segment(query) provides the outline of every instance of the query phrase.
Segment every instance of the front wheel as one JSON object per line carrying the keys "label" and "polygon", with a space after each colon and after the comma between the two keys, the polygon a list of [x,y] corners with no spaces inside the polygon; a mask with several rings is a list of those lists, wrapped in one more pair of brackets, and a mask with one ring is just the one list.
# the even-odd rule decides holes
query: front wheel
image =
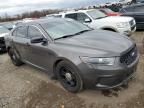
{"label": "front wheel", "polygon": [[59,63],[56,68],[56,73],[57,77],[64,88],[70,92],[75,93],[80,92],[83,88],[83,82],[79,74],[78,70],[75,66],[70,64],[70,63],[63,61]]}
{"label": "front wheel", "polygon": [[11,48],[11,50],[10,48],[8,52],[13,64],[16,66],[21,66],[23,63],[17,56],[15,51]]}

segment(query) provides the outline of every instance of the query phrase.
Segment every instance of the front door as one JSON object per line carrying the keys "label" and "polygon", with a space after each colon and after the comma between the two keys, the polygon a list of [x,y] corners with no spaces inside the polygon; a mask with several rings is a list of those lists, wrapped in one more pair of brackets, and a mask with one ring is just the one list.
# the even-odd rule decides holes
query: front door
{"label": "front door", "polygon": [[[50,69],[49,68],[50,60],[50,56],[48,48],[48,44],[36,43],[31,43],[30,41],[29,46],[28,56],[27,58],[30,64],[31,63],[33,65],[34,65],[39,68],[46,70]],[[28,29],[28,37],[31,39],[40,37],[45,38],[41,30],[38,28],[34,26],[29,26]]]}

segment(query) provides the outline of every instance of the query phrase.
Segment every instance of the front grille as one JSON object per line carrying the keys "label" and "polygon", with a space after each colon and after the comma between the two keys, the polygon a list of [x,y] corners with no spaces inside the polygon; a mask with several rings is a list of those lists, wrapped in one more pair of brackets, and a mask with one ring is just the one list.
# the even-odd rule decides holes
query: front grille
{"label": "front grille", "polygon": [[135,28],[136,26],[136,25],[135,25],[131,27],[132,32]]}
{"label": "front grille", "polygon": [[133,48],[128,52],[120,57],[120,61],[122,64],[129,65],[135,61],[138,55],[137,49],[136,46]]}
{"label": "front grille", "polygon": [[4,37],[0,37],[0,44],[5,44]]}

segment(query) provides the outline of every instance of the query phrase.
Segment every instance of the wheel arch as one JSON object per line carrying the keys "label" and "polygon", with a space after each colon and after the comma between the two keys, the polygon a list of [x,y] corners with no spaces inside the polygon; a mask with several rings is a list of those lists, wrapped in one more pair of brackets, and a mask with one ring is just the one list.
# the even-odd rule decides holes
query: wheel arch
{"label": "wheel arch", "polygon": [[[60,57],[56,59],[53,65],[53,71],[54,75],[56,75],[55,72],[56,72],[56,68],[59,63],[63,61],[65,61],[69,63],[71,64],[69,65],[72,65],[76,67],[77,67],[75,63],[68,59],[63,57]],[[80,72],[79,68],[77,68],[79,72]],[[82,74],[80,73],[79,73],[80,75]]]}
{"label": "wheel arch", "polygon": [[75,65],[73,62],[63,57],[60,57],[56,59],[53,66],[53,70],[55,71],[55,69],[59,62],[60,63],[61,61],[65,61],[68,62],[73,65]]}
{"label": "wheel arch", "polygon": [[102,28],[102,30],[106,30],[116,32],[118,32],[115,28],[111,27],[106,27]]}

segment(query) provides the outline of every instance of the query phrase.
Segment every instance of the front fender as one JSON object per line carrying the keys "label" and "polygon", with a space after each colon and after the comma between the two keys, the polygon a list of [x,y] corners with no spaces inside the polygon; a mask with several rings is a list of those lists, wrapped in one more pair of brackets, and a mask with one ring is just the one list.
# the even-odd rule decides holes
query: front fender
{"label": "front fender", "polygon": [[105,30],[107,29],[114,30],[116,32],[117,32],[119,31],[115,28],[111,26],[106,26],[99,29]]}

